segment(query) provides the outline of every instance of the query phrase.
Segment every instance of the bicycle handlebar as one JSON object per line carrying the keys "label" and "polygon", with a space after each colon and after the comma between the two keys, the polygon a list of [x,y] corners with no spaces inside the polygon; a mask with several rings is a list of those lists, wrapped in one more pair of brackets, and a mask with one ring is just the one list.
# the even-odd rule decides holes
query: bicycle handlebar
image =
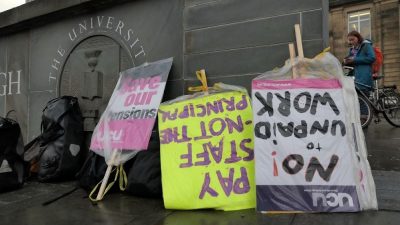
{"label": "bicycle handlebar", "polygon": [[354,70],[354,67],[348,66],[344,66],[341,68],[345,69]]}

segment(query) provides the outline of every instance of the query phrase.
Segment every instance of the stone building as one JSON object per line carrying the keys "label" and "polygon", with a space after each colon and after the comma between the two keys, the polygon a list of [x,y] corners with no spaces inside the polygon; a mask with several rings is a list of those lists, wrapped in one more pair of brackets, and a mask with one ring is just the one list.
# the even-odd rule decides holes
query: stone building
{"label": "stone building", "polygon": [[353,29],[360,31],[363,36],[372,40],[375,46],[377,46],[382,50],[384,58],[384,64],[381,72],[385,75],[384,80],[384,85],[390,85],[395,84],[400,88],[400,51],[399,26],[400,22],[399,17],[399,0],[329,0],[330,10],[330,45],[334,54],[341,60],[347,53],[348,48],[346,44],[346,39],[347,33]]}
{"label": "stone building", "polygon": [[[87,132],[91,131],[101,109],[105,107],[118,79],[119,72],[135,66],[173,56],[174,60],[164,96],[164,101],[187,93],[187,87],[200,85],[194,71],[204,68],[207,72],[209,85],[218,82],[244,86],[249,89],[252,79],[262,73],[282,65],[289,56],[288,43],[295,41],[294,24],[300,23],[303,31],[303,43],[306,57],[313,57],[328,45],[328,2],[324,0],[217,0],[65,0],[61,1],[47,0],[36,0],[0,14],[0,116],[4,116],[8,113],[20,123],[25,141],[31,140],[39,134],[42,111],[49,100],[62,95],[78,96],[85,121]],[[95,73],[102,77],[101,87],[94,87],[102,95],[94,101],[87,100],[83,77],[89,69],[88,57],[96,57]]]}

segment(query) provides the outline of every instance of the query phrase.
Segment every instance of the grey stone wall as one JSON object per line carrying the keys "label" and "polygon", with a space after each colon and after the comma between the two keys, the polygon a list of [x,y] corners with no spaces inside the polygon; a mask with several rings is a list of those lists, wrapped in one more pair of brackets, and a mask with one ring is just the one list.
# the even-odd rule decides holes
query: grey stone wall
{"label": "grey stone wall", "polygon": [[210,83],[221,82],[243,86],[250,89],[251,80],[261,73],[283,65],[285,60],[289,57],[288,43],[295,41],[294,24],[301,24],[306,57],[312,57],[327,46],[327,2],[322,0],[282,0],[224,0],[212,1],[186,0],[185,5],[183,26],[184,32],[184,71],[185,87],[198,83],[196,80],[195,71],[205,67]]}
{"label": "grey stone wall", "polygon": [[355,4],[365,2],[372,2],[372,0],[329,0],[329,6],[332,7],[343,6],[341,5]]}
{"label": "grey stone wall", "polygon": [[[37,0],[0,14],[0,116],[4,116],[9,110],[16,110],[9,115],[20,123],[26,143],[40,133],[40,125],[42,110],[49,100],[62,94],[79,95],[78,87],[82,82],[78,75],[84,72],[85,62],[74,68],[75,60],[70,60],[85,51],[86,48],[110,49],[110,55],[103,55],[99,63],[99,70],[114,62],[118,64],[113,66],[121,71],[132,66],[173,56],[174,62],[165,91],[164,100],[171,99],[186,93],[189,86],[196,86],[200,84],[195,75],[195,71],[204,68],[207,72],[209,83],[222,82],[246,87],[250,90],[251,80],[261,73],[282,65],[288,57],[288,43],[295,41],[294,24],[299,23],[302,27],[305,56],[312,57],[328,45],[328,2],[324,0],[186,0],[70,0],[61,1]],[[108,79],[104,87],[110,88],[117,79],[118,74],[107,74]],[[111,44],[112,48],[102,46],[103,41]],[[19,81],[19,87],[15,83],[8,85],[11,77],[11,82]],[[95,25],[103,18],[102,26]],[[131,40],[126,41],[130,29]],[[140,54],[141,46],[146,54]],[[137,37],[139,42],[133,42]]]}

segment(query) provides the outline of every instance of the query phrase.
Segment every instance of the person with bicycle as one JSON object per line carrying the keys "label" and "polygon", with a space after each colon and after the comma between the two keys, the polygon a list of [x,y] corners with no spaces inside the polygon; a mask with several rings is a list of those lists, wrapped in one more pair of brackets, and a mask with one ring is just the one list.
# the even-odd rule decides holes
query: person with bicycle
{"label": "person with bicycle", "polygon": [[[348,56],[344,60],[344,65],[354,67],[353,74],[355,78],[355,83],[357,88],[361,91],[368,97],[373,87],[372,66],[376,58],[374,51],[372,47],[372,42],[364,39],[359,32],[355,31],[351,31],[347,36],[347,40],[350,47]],[[368,115],[368,113],[364,107],[360,104],[361,120],[366,119],[362,117]]]}
{"label": "person with bicycle", "polygon": [[373,85],[372,72],[372,65],[376,58],[374,51],[372,47],[372,43],[369,41],[364,39],[359,32],[355,31],[351,31],[347,36],[347,40],[350,47],[348,56],[344,58],[344,63],[346,66],[350,66],[354,67],[354,72],[355,80],[357,87],[361,90],[369,93],[372,89]]}

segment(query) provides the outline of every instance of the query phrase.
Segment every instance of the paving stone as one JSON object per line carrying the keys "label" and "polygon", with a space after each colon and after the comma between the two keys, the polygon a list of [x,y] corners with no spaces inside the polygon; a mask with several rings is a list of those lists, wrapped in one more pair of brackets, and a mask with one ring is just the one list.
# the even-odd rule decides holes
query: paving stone
{"label": "paving stone", "polygon": [[294,219],[292,225],[338,225],[336,224],[345,225],[379,225],[383,224],[388,225],[396,225],[400,224],[400,216],[399,212],[375,211],[366,211],[368,212],[354,213],[344,213],[322,214],[298,214]]}

